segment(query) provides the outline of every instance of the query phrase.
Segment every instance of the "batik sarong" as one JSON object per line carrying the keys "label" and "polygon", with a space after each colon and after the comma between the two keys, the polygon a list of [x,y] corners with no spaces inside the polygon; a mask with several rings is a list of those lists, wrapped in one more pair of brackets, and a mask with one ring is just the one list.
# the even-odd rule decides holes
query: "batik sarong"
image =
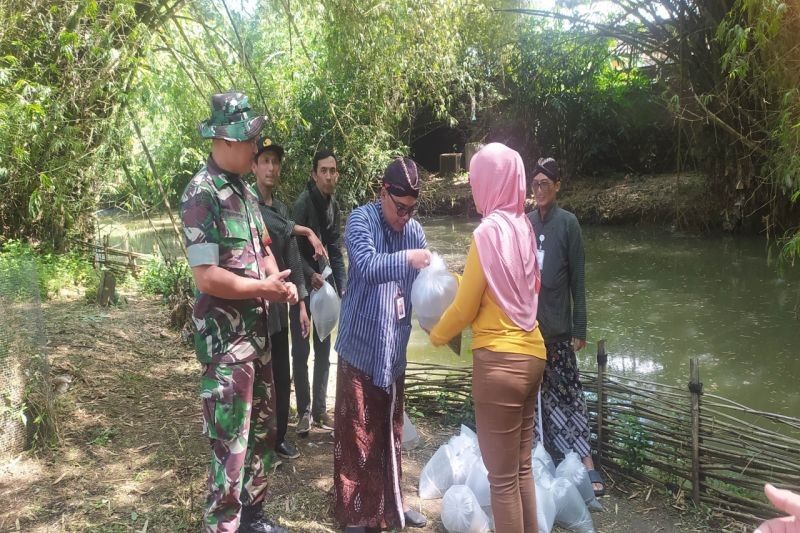
{"label": "batik sarong", "polygon": [[373,385],[369,376],[339,358],[338,363],[335,415],[334,490],[333,515],[341,527],[354,526],[400,529],[404,527],[403,506],[400,487],[402,473],[401,462],[401,449],[403,422],[404,375],[397,379],[388,390]]}

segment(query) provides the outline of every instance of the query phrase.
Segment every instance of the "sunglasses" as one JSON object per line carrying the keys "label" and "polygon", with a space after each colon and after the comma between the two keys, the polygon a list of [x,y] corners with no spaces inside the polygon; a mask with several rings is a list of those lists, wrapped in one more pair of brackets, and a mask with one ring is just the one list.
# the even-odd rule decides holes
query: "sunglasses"
{"label": "sunglasses", "polygon": [[414,205],[410,207],[398,202],[391,193],[387,191],[387,195],[392,201],[396,209],[397,215],[400,217],[404,217],[406,216],[413,217],[416,212],[418,208],[418,204],[414,204]]}

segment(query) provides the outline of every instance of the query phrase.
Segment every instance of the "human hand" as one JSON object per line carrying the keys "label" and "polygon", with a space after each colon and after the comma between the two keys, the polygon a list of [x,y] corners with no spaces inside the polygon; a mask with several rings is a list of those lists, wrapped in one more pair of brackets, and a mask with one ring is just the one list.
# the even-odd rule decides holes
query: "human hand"
{"label": "human hand", "polygon": [[572,340],[572,347],[575,352],[577,352],[584,348],[587,345],[586,340],[573,337]]}
{"label": "human hand", "polygon": [[313,273],[311,276],[311,284],[313,289],[320,289],[324,284],[324,278],[322,278],[321,274],[317,273]]}
{"label": "human hand", "polygon": [[431,258],[432,256],[430,251],[426,249],[413,249],[407,251],[407,260],[410,266],[416,269],[421,269],[430,265]]}
{"label": "human hand", "polygon": [[314,259],[318,260],[323,257],[328,258],[327,250],[318,237],[311,231],[307,237],[309,242],[314,250]]}
{"label": "human hand", "polygon": [[287,281],[286,286],[289,291],[289,297],[287,301],[290,305],[295,305],[298,301],[298,295],[297,288],[295,284]]}
{"label": "human hand", "polygon": [[755,533],[800,533],[800,495],[787,490],[778,489],[770,484],[766,484],[764,491],[767,497],[776,508],[791,515],[765,521],[756,529]]}
{"label": "human hand", "polygon": [[303,338],[308,338],[311,330],[311,322],[307,312],[304,305],[303,306],[301,302],[301,306],[299,315],[300,325],[301,331]]}
{"label": "human hand", "polygon": [[[278,273],[270,275],[264,280],[262,296],[269,301],[276,302],[287,302],[291,294],[288,285],[285,281],[292,271],[288,269]],[[296,288],[295,290],[295,298],[296,296]]]}

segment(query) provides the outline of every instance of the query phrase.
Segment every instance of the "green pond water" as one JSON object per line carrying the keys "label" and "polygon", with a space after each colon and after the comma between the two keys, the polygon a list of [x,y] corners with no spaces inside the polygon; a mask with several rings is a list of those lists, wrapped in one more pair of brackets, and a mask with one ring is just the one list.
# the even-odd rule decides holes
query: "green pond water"
{"label": "green pond water", "polygon": [[[800,267],[779,268],[770,258],[765,241],[759,237],[697,236],[660,229],[629,227],[587,227],[583,228],[587,259],[586,271],[589,324],[589,346],[578,354],[582,368],[595,368],[596,341],[605,338],[610,372],[639,376],[652,381],[682,386],[688,382],[689,357],[699,356],[701,376],[706,390],[755,408],[800,417],[800,358],[796,357],[800,340]],[[176,238],[167,217],[155,220],[156,233],[146,221],[116,215],[102,218],[104,232],[112,232],[112,244],[121,243],[126,232],[132,250],[150,253],[158,242],[164,254],[176,254]],[[443,255],[450,265],[462,265],[475,223],[448,219],[423,219],[423,223],[430,246]],[[410,360],[455,365],[470,365],[467,333],[462,358],[445,348],[433,348],[420,328],[414,328],[408,351]]]}

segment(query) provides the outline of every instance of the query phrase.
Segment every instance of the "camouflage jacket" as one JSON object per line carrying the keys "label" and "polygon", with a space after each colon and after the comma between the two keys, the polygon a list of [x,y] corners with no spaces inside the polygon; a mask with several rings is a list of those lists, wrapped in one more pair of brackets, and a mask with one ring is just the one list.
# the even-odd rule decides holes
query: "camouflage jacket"
{"label": "camouflage jacket", "polygon": [[[260,213],[256,193],[239,176],[226,173],[209,157],[207,164],[188,183],[181,200],[181,213],[190,266],[217,265],[239,276],[256,279],[266,278],[265,259],[269,252],[270,239]],[[268,353],[267,304],[263,299],[227,300],[197,291],[192,320],[196,326],[195,343],[197,358],[201,363],[226,364],[250,361]]]}

